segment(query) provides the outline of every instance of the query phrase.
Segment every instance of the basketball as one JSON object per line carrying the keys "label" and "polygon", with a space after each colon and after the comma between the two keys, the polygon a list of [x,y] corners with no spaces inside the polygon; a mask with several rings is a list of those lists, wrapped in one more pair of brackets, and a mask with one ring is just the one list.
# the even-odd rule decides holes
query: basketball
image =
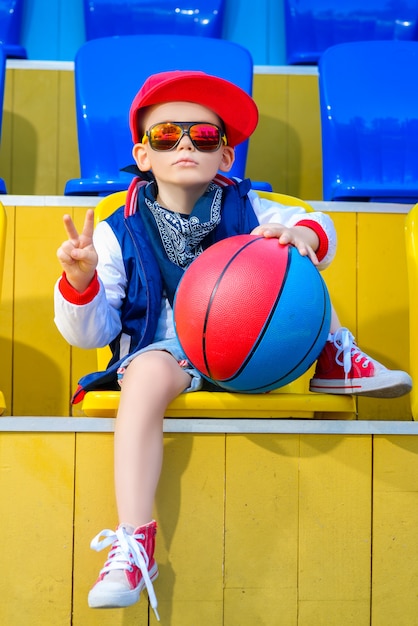
{"label": "basketball", "polygon": [[237,235],[216,243],[204,251],[193,261],[180,280],[174,302],[174,317],[176,333],[188,360],[204,377],[229,391],[252,393],[266,392],[285,385],[305,373],[318,357],[326,342],[330,327],[331,309],[327,288],[319,272],[308,257],[302,256],[293,245],[280,245],[277,239],[250,235]]}

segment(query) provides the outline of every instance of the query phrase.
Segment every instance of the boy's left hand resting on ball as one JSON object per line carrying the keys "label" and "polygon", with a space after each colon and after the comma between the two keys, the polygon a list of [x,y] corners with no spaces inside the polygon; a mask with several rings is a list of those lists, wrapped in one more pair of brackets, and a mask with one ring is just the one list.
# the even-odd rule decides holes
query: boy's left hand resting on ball
{"label": "boy's left hand resting on ball", "polygon": [[261,236],[268,238],[277,238],[280,244],[284,245],[289,244],[294,246],[302,256],[308,256],[314,265],[318,265],[318,259],[315,251],[319,248],[319,239],[316,233],[308,227],[302,226],[287,227],[277,223],[272,223],[257,226],[250,234]]}

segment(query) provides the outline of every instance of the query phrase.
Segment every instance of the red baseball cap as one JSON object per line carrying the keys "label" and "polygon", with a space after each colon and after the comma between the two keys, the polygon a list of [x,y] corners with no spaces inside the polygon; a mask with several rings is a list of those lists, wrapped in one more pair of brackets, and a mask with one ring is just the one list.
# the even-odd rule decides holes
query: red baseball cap
{"label": "red baseball cap", "polygon": [[145,82],[135,97],[131,106],[129,119],[132,136],[134,143],[139,143],[142,139],[142,133],[139,116],[143,108],[153,105],[176,101],[196,103],[209,108],[219,116],[223,122],[228,143],[232,148],[249,138],[257,126],[258,118],[258,110],[255,102],[245,91],[227,80],[198,71],[168,71],[151,75]]}

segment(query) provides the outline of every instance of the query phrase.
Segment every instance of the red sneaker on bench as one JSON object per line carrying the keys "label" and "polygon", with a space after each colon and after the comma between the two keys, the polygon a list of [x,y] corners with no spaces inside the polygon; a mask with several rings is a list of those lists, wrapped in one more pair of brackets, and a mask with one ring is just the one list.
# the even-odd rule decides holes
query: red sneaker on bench
{"label": "red sneaker on bench", "polygon": [[330,335],[323,350],[318,359],[314,376],[310,382],[310,390],[314,392],[336,394],[348,394],[387,398],[392,398],[404,395],[412,389],[412,379],[405,371],[390,370],[360,350],[356,344],[353,336],[347,328],[340,328],[334,334]]}

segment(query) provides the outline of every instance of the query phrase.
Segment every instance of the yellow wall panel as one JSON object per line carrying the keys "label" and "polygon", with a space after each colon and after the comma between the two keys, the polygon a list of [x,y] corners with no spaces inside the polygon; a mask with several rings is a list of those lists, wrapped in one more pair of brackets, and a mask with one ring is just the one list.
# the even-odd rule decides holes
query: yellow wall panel
{"label": "yellow wall panel", "polygon": [[97,533],[106,528],[113,529],[118,525],[114,498],[113,475],[113,434],[76,434],[76,456],[77,460],[75,490],[74,560],[73,626],[124,626],[128,623],[137,626],[147,624],[148,607],[145,594],[141,596],[141,603],[123,610],[93,610],[88,607],[87,600],[88,591],[94,583],[106,560],[108,549],[98,553],[90,549],[90,542]]}
{"label": "yellow wall panel", "polygon": [[[155,585],[161,620],[171,626],[195,626],[197,617],[200,626],[211,626],[222,623],[223,585],[222,575],[223,555],[224,476],[225,472],[224,435],[202,436],[185,435],[164,436],[165,445],[163,471],[156,499],[156,517],[158,525],[156,555],[160,573]],[[78,434],[77,440],[76,514],[74,568],[74,626],[117,625],[146,623],[147,602],[144,594],[139,605],[122,611],[93,611],[87,608],[86,596],[106,558],[106,551],[95,553],[89,550],[89,542],[102,528],[115,528],[117,521],[113,492],[113,435]],[[157,624],[152,614],[150,624]]]}
{"label": "yellow wall panel", "polygon": [[[224,507],[225,461],[225,435],[194,435],[193,434],[164,435],[164,456],[163,469],[156,500],[156,518],[160,524],[156,554],[160,569],[160,577],[156,587],[159,600],[161,622],[175,626],[195,626],[198,615],[199,626],[210,626],[221,623],[223,608]],[[158,624],[152,614],[150,624]]]}
{"label": "yellow wall panel", "polygon": [[418,437],[408,436],[374,436],[374,486],[373,509],[373,600],[372,621],[377,626],[391,626],[395,624],[413,625],[417,623],[418,609],[418,596],[416,591],[418,579],[418,544],[417,525],[418,497],[417,469],[418,455]]}
{"label": "yellow wall panel", "polygon": [[337,234],[337,252],[335,258],[328,268],[321,273],[327,285],[332,303],[338,315],[342,325],[349,328],[354,335],[357,333],[357,229],[357,216],[353,213],[329,213],[334,223]]}
{"label": "yellow wall panel", "polygon": [[274,190],[288,194],[287,160],[288,140],[289,132],[287,120],[288,110],[288,98],[287,93],[288,77],[284,75],[261,75],[254,78],[254,85],[253,96],[258,106],[260,115],[258,126],[250,140],[248,154],[246,175],[255,181],[269,181]]}
{"label": "yellow wall panel", "polygon": [[319,121],[320,117],[318,83],[317,76],[311,76],[289,75],[288,80],[288,124],[289,128],[287,177],[288,181],[288,193],[305,199],[318,200],[322,199],[322,165],[320,127]]}
{"label": "yellow wall panel", "polygon": [[77,130],[76,125],[74,83],[74,74],[70,71],[62,71],[59,75],[58,127],[57,140],[57,170],[55,194],[64,195],[65,185],[68,179],[79,177],[80,173],[78,153]]}
{"label": "yellow wall panel", "polygon": [[[327,600],[309,600],[307,601],[301,601],[299,607],[299,617],[298,626],[370,626],[370,602],[361,600],[353,602],[349,601]],[[372,626],[383,626],[379,622]],[[279,622],[277,626],[282,626]]]}
{"label": "yellow wall panel", "polygon": [[13,136],[11,193],[28,194],[55,194],[57,178],[57,139],[59,135],[58,105],[59,99],[59,72],[51,70],[29,70],[21,72],[16,70],[14,76],[13,103]]}
{"label": "yellow wall panel", "polygon": [[[246,435],[166,434],[163,472],[157,495],[155,516],[159,524],[156,553],[161,573],[155,584],[162,622],[174,626],[372,626],[415,625],[418,611],[416,586],[418,581],[417,492],[418,437],[411,435]],[[4,505],[0,519],[0,530],[4,539],[0,559],[3,574],[0,578],[0,623],[9,626],[142,626],[148,624],[148,602],[144,593],[139,604],[124,610],[93,611],[87,607],[87,594],[106,558],[107,550],[97,553],[88,548],[92,537],[103,528],[116,526],[113,486],[113,435],[109,433],[4,433],[0,434],[0,488]],[[151,612],[149,624],[158,624]]]}
{"label": "yellow wall panel", "polygon": [[0,352],[1,356],[0,363],[0,388],[5,397],[6,403],[6,409],[3,415],[11,415],[13,404],[12,400],[13,396],[12,391],[13,336],[14,288],[14,263],[15,259],[14,232],[15,207],[5,207],[7,218],[7,229],[4,270],[3,272],[2,291],[0,297]]}
{"label": "yellow wall panel", "polygon": [[365,436],[352,437],[311,435],[301,437],[299,488],[299,595],[300,610],[299,626],[322,624],[329,626],[364,625],[369,624],[370,598],[371,509],[370,496],[372,486],[371,477],[372,450],[371,437]]}
{"label": "yellow wall panel", "polygon": [[5,180],[7,193],[11,193],[12,166],[13,134],[13,121],[14,117],[13,98],[14,71],[7,68],[6,75],[4,97],[2,114],[1,137],[0,164],[0,177]]}
{"label": "yellow wall panel", "polygon": [[297,623],[297,564],[298,542],[298,484],[299,442],[298,437],[283,435],[258,435],[250,436],[228,435],[226,453],[225,554],[225,624],[244,626],[262,624],[291,626]]}
{"label": "yellow wall panel", "polygon": [[274,190],[308,199],[322,199],[322,164],[317,77],[312,75],[266,74],[254,75],[254,98],[259,108],[260,116],[258,127],[250,141],[247,174],[254,180],[268,180],[272,185]]}
{"label": "yellow wall panel", "polygon": [[[7,73],[0,159],[0,176],[6,179],[8,192],[15,194],[32,194],[53,195],[62,194],[67,179],[79,176],[79,164],[76,128],[73,73],[67,70],[39,69],[8,69]],[[316,75],[256,74],[254,78],[254,96],[260,111],[259,126],[250,141],[247,174],[255,180],[268,180],[276,190],[311,199],[322,198],[320,127]]]}
{"label": "yellow wall panel", "polygon": [[56,251],[62,240],[62,216],[64,212],[61,208],[36,207],[18,207],[16,213],[16,252],[14,314],[14,360],[13,365],[14,387],[14,400],[13,407],[15,415],[68,415],[68,400],[70,391],[69,370],[69,347],[56,328],[53,319],[53,289],[59,270]]}
{"label": "yellow wall panel", "polygon": [[[77,387],[79,379],[84,375],[97,370],[97,351],[93,349],[88,350],[75,347],[70,347],[71,362],[70,365],[70,392],[68,398],[68,414],[75,416],[83,416],[80,403],[75,405],[70,406],[70,399]],[[71,215],[78,230],[80,233],[83,226],[87,209],[86,207],[67,207],[65,212]],[[61,266],[57,263],[57,280],[61,273]],[[65,231],[62,224],[62,242],[65,238]]]}
{"label": "yellow wall panel", "polygon": [[[6,263],[3,295],[0,308],[3,357],[0,367],[0,382],[6,394],[8,415],[69,415],[71,411],[69,400],[80,377],[96,368],[96,351],[70,348],[56,329],[53,319],[53,287],[61,271],[55,252],[65,238],[62,217],[65,212],[72,214],[78,228],[82,228],[87,207],[21,206],[6,206],[8,217]],[[409,369],[408,298],[405,256],[403,242],[404,214],[348,213],[330,213],[337,229],[338,245],[336,258],[323,275],[342,324],[350,328],[361,348],[391,368]],[[359,398],[359,419],[388,419],[411,420],[409,396],[392,400]],[[385,242],[385,253],[377,253],[381,243]],[[75,405],[73,415],[81,415],[80,409]]]}
{"label": "yellow wall panel", "polygon": [[56,434],[0,433],[0,455],[1,459],[0,488],[2,499],[0,526],[2,536],[0,590],[2,600],[0,604],[0,623],[5,626],[71,626],[71,620],[74,463],[74,434]]}
{"label": "yellow wall panel", "polygon": [[[369,214],[358,214],[358,268],[357,272],[358,288],[358,343],[362,349],[391,369],[409,369],[409,334],[407,274],[404,238],[405,214]],[[359,410],[363,419],[410,419],[409,396],[380,402],[373,399],[359,398]]]}

